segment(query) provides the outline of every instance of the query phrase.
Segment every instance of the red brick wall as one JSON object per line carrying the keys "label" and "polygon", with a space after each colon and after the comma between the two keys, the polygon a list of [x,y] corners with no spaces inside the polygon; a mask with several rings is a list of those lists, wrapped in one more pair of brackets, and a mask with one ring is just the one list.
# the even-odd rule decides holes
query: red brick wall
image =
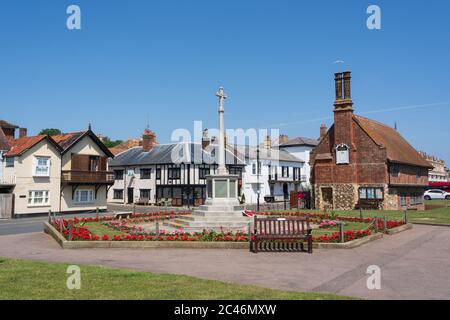
{"label": "red brick wall", "polygon": [[[404,165],[397,165],[399,169],[398,176],[394,176],[392,168],[394,165],[390,163],[390,172],[389,174],[390,184],[399,185],[421,185],[428,186],[428,172],[425,168],[421,168],[412,166]],[[419,177],[416,176],[419,172]]]}
{"label": "red brick wall", "polygon": [[[336,112],[337,119],[346,130],[335,131],[336,125],[331,128],[328,134],[320,143],[311,155],[311,163],[313,166],[312,179],[312,183],[320,184],[327,183],[376,183],[380,184],[388,182],[388,171],[386,163],[386,150],[378,146],[359,126],[355,121],[347,122],[347,116],[351,112]],[[346,143],[350,148],[350,164],[346,165],[337,165],[335,147],[341,143]],[[316,155],[332,153],[332,160],[316,160]]]}

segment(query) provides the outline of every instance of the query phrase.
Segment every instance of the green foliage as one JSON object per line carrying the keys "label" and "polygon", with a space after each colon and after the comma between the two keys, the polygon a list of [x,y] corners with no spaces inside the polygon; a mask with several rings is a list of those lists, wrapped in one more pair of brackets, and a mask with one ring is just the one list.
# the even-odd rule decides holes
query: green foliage
{"label": "green foliage", "polygon": [[110,138],[108,137],[104,137],[103,139],[103,143],[104,143],[106,147],[111,148],[112,148],[122,143],[124,141],[120,140],[110,140]]}
{"label": "green foliage", "polygon": [[44,128],[46,129],[42,129],[39,133],[39,135],[47,135],[52,136],[61,135],[62,133],[60,129],[54,128]]}

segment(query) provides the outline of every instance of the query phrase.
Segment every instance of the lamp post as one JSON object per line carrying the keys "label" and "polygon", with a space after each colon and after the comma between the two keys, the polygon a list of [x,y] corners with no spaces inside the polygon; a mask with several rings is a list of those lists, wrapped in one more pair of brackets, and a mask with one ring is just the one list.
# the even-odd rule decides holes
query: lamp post
{"label": "lamp post", "polygon": [[259,181],[260,167],[260,154],[259,145],[257,148],[257,166],[256,164],[257,170],[257,212],[261,211],[260,210],[260,185]]}

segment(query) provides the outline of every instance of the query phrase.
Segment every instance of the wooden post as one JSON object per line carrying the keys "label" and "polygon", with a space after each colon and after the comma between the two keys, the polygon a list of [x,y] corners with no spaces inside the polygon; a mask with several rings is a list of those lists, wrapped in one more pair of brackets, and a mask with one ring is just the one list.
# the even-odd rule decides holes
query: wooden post
{"label": "wooden post", "polygon": [[71,219],[69,222],[69,239],[67,240],[72,241],[73,239],[73,222]]}
{"label": "wooden post", "polygon": [[343,243],[345,242],[344,229],[344,222],[341,222],[339,227],[340,233],[340,242]]}
{"label": "wooden post", "polygon": [[96,207],[96,219],[100,218],[99,217],[99,207]]}
{"label": "wooden post", "polygon": [[408,222],[407,210],[404,210],[404,219],[406,225]]}
{"label": "wooden post", "polygon": [[384,223],[383,221],[384,232],[387,232],[387,216],[384,216]]}
{"label": "wooden post", "polygon": [[359,208],[360,218],[360,219],[364,219],[363,218],[362,208]]}
{"label": "wooden post", "polygon": [[252,248],[251,235],[252,235],[251,232],[251,223],[250,221],[247,225],[248,231],[248,236],[249,246],[250,252],[252,252]]}
{"label": "wooden post", "polygon": [[63,234],[63,220],[61,217],[59,220],[59,227],[61,235]]}
{"label": "wooden post", "polygon": [[158,238],[160,233],[159,222],[160,221],[156,221],[156,234],[158,240]]}
{"label": "wooden post", "polygon": [[373,218],[376,220],[374,220],[375,224],[375,229],[378,234],[378,218],[377,217]]}
{"label": "wooden post", "polygon": [[48,215],[48,223],[51,223],[51,218],[52,214],[51,210],[49,210]]}
{"label": "wooden post", "polygon": [[136,205],[137,204],[133,203],[133,215],[137,214],[136,213]]}

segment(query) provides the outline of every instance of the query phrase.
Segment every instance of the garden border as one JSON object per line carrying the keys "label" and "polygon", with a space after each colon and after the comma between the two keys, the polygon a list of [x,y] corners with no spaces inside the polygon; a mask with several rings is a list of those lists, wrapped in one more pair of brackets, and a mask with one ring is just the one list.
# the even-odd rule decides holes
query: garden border
{"label": "garden border", "polygon": [[[47,221],[44,224],[44,232],[48,234],[57,241],[60,246],[64,249],[77,249],[100,248],[172,248],[199,249],[244,249],[249,250],[249,242],[217,242],[195,241],[68,241],[51,225]],[[383,237],[383,233],[376,233],[366,237],[357,239],[344,243],[323,243],[317,242],[313,243],[313,248],[318,249],[350,249],[358,247],[372,241],[380,239]]]}
{"label": "garden border", "polygon": [[386,230],[388,235],[393,235],[404,231],[409,230],[413,228],[413,224],[412,223],[408,223],[391,229],[388,229]]}

